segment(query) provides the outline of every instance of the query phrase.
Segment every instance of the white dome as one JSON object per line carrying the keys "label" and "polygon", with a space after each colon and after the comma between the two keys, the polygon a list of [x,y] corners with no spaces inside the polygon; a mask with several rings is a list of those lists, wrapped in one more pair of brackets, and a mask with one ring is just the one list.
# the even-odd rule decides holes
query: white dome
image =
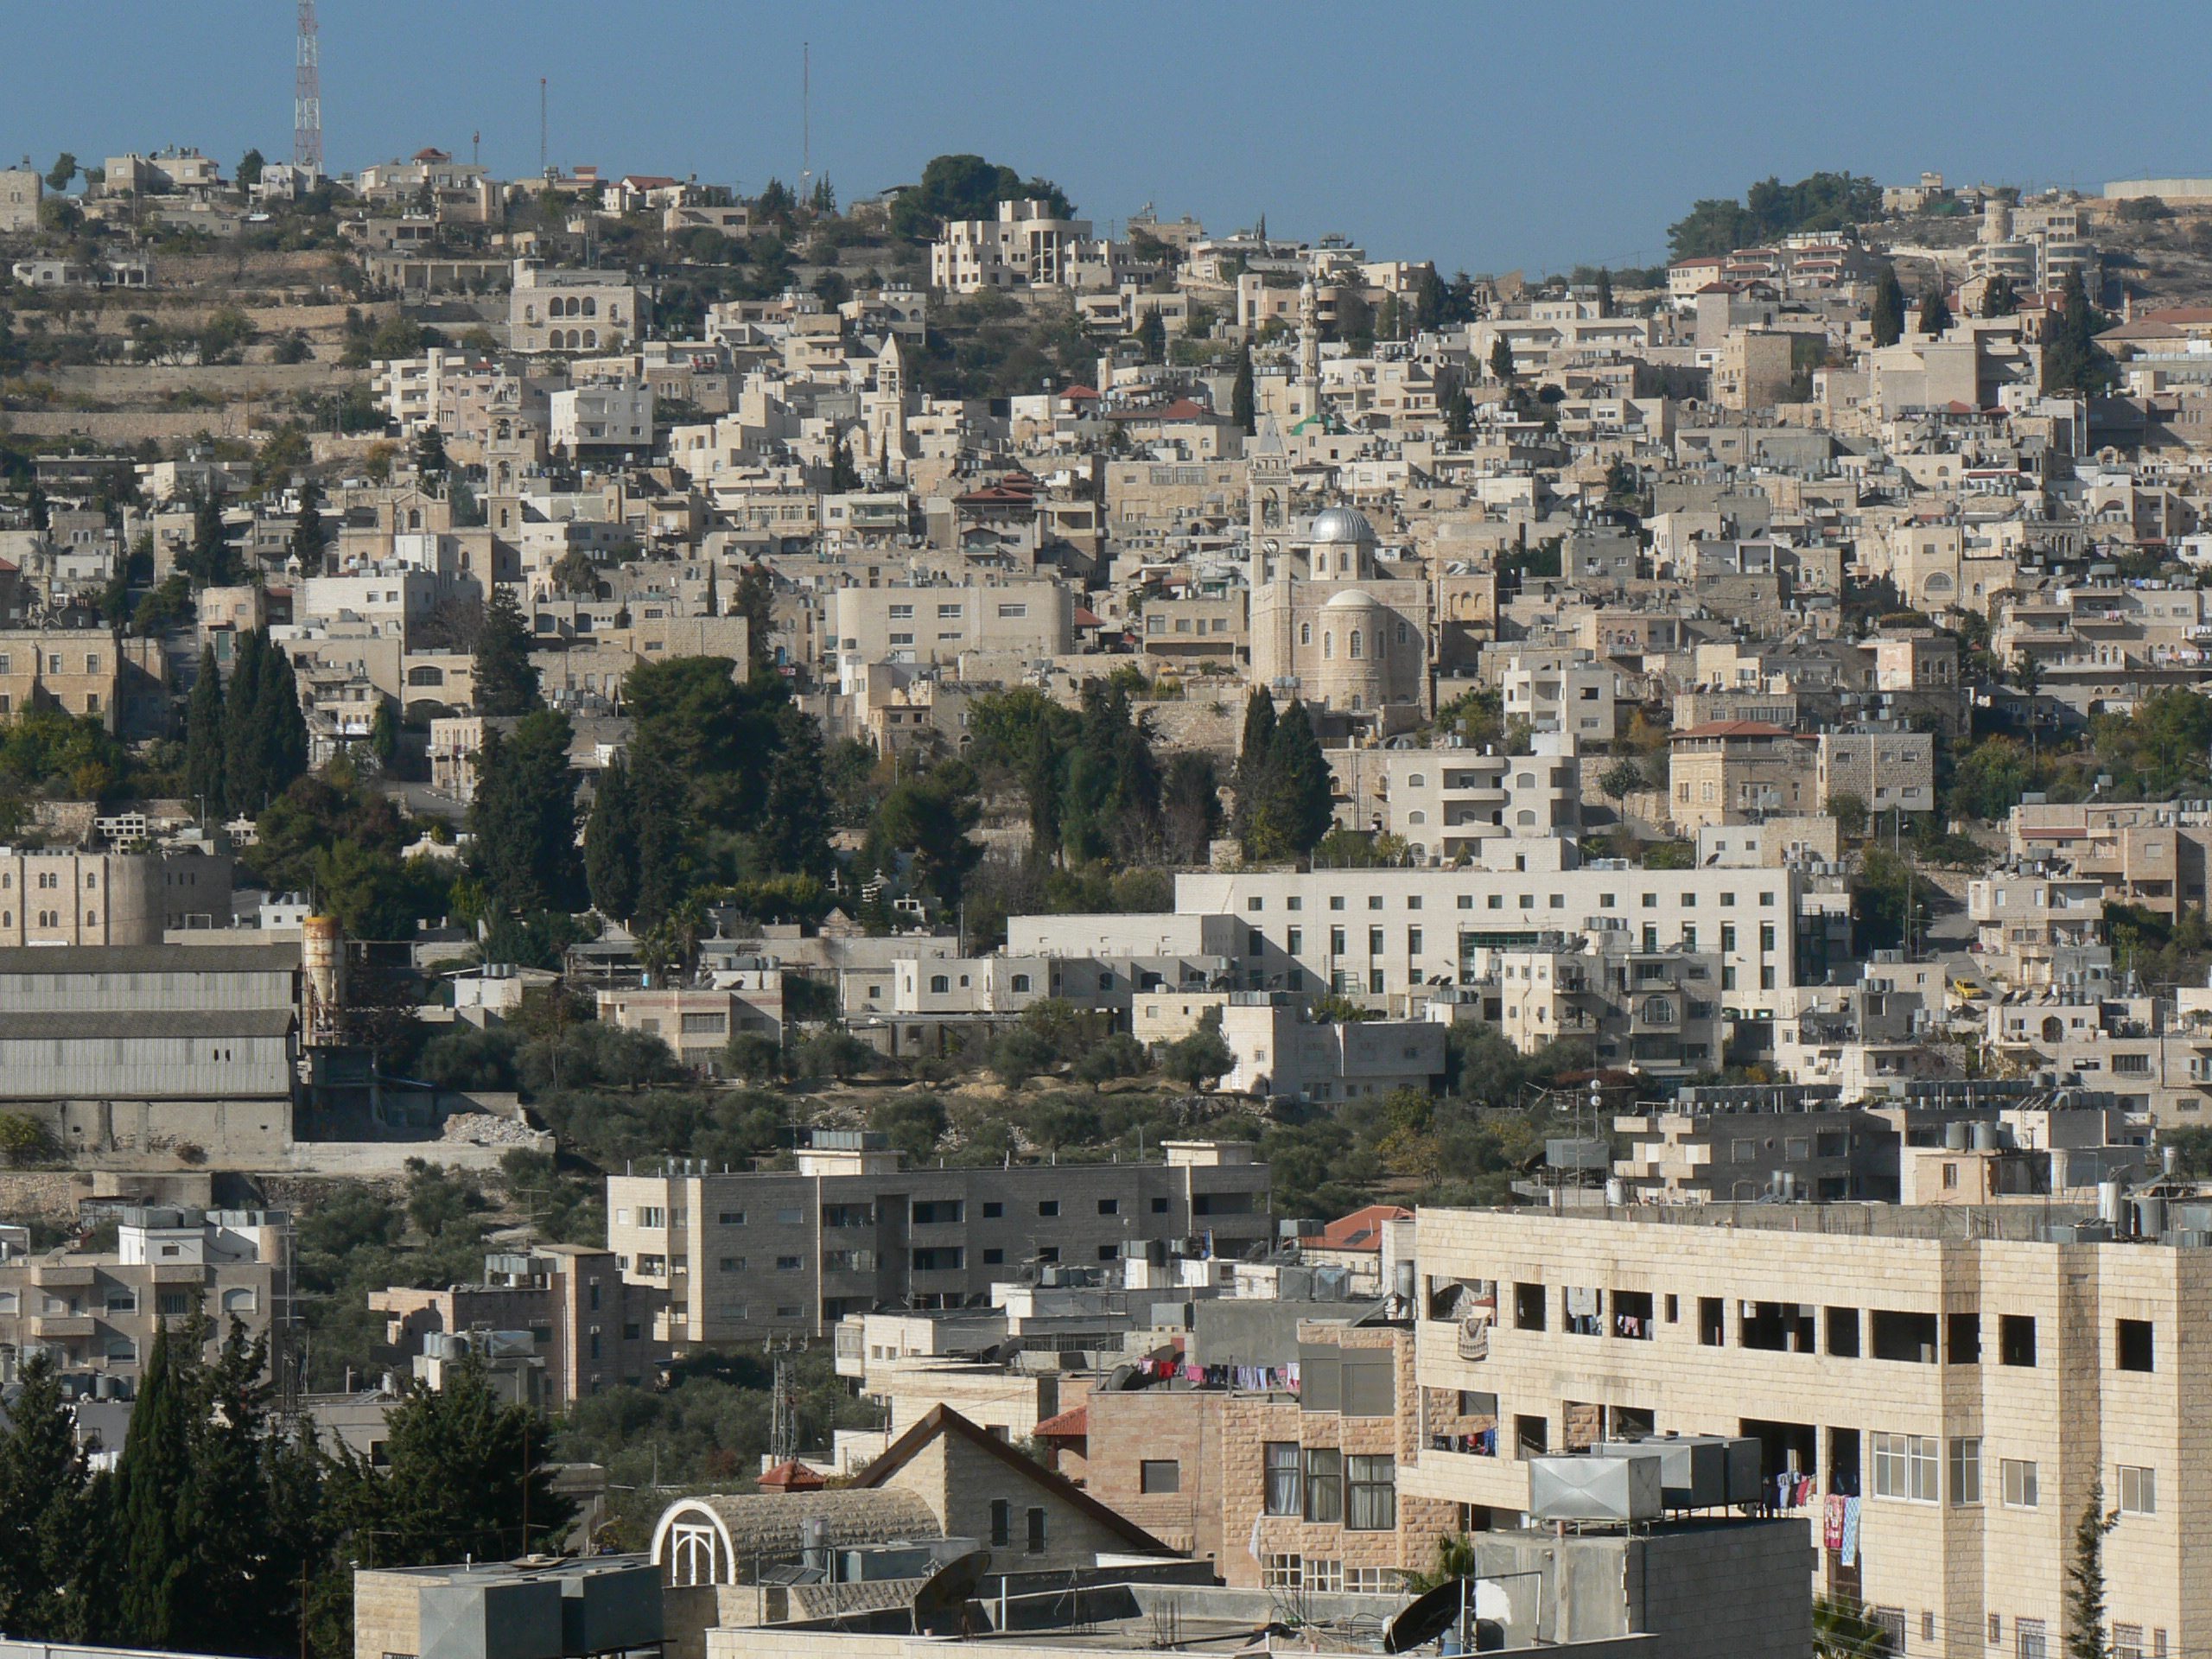
{"label": "white dome", "polygon": [[1324,510],[1313,518],[1310,531],[1310,540],[1315,543],[1330,543],[1373,544],[1377,538],[1371,524],[1358,510],[1340,506],[1333,506]]}
{"label": "white dome", "polygon": [[1336,593],[1325,603],[1324,609],[1368,608],[1380,608],[1380,601],[1363,589],[1351,588]]}

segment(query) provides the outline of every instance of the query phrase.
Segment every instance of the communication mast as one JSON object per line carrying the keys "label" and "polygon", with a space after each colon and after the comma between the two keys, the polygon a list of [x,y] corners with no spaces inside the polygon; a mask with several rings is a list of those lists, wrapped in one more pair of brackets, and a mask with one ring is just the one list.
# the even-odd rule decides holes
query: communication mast
{"label": "communication mast", "polygon": [[319,81],[319,33],[315,0],[299,0],[297,10],[297,43],[296,74],[294,166],[321,174],[324,160]]}

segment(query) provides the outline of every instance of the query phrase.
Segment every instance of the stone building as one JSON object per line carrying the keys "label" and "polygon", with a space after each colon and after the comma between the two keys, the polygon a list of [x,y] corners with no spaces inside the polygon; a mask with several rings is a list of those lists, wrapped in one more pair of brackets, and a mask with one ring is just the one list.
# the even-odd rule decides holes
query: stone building
{"label": "stone building", "polygon": [[[1893,1651],[1962,1658],[2056,1653],[2068,1636],[2064,1598],[2075,1524],[2097,1492],[2119,1519],[2105,1547],[2114,1647],[2136,1655],[2187,1652],[2212,1640],[2212,1611],[2186,1566],[2207,1509],[2196,1462],[2212,1377],[2202,1357],[2212,1300],[2212,1252],[2173,1236],[2127,1243],[2070,1242],[2083,1210],[2041,1201],[1963,1208],[1707,1205],[1584,1220],[1531,1212],[1425,1210],[1417,1217],[1419,1456],[1400,1481],[1406,1494],[1454,1503],[1478,1530],[1527,1510],[1526,1456],[1614,1438],[1710,1431],[1760,1440],[1768,1480],[1791,1471],[1806,1482],[1783,1504],[1820,1548],[1819,1588],[1862,1600],[1892,1632]],[[1461,1439],[1470,1408],[1495,1426],[1490,1438]]]}
{"label": "stone building", "polygon": [[1349,507],[1332,507],[1316,515],[1301,536],[1280,526],[1272,532],[1255,528],[1250,571],[1252,675],[1255,682],[1302,698],[1310,707],[1351,717],[1354,727],[1388,734],[1426,719],[1433,705],[1429,668],[1431,589],[1426,579],[1395,577],[1377,568],[1376,531],[1363,515]]}

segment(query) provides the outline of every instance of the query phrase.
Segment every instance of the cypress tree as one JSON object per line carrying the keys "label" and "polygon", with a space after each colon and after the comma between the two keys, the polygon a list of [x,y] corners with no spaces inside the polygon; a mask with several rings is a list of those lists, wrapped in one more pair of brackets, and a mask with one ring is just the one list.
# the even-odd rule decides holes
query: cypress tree
{"label": "cypress tree", "polygon": [[303,576],[321,573],[326,537],[319,509],[319,493],[311,478],[302,484],[302,504],[289,542],[289,553],[297,563]]}
{"label": "cypress tree", "polygon": [[468,815],[480,867],[491,893],[503,907],[524,914],[573,905],[582,874],[575,844],[574,776],[567,759],[572,728],[565,715],[541,710],[524,716],[507,737],[488,730],[479,759],[480,783]]}
{"label": "cypress tree", "polygon": [[1903,337],[1905,316],[1905,298],[1893,267],[1885,267],[1877,281],[1870,315],[1873,346],[1878,349],[1894,345]]}
{"label": "cypress tree", "polygon": [[1254,365],[1249,345],[1240,346],[1231,394],[1231,412],[1233,422],[1248,435],[1255,433],[1255,394]]}
{"label": "cypress tree", "polygon": [[1262,806],[1259,837],[1264,854],[1275,856],[1302,856],[1311,852],[1330,829],[1334,817],[1329,770],[1303,702],[1294,699],[1279,719],[1270,747],[1270,784]]}
{"label": "cypress tree", "polygon": [[1921,332],[1932,337],[1942,334],[1950,327],[1954,320],[1943,289],[1940,283],[1929,286],[1922,295],[1919,310],[1919,327]]}
{"label": "cypress tree", "polygon": [[77,1568],[71,1543],[85,1503],[87,1478],[85,1459],[75,1446],[73,1422],[49,1357],[38,1353],[22,1364],[20,1392],[0,1425],[0,1630],[20,1638],[54,1639],[66,1635],[65,1587]]}
{"label": "cypress tree", "polygon": [[786,705],[777,715],[780,741],[768,774],[761,835],[772,868],[781,874],[827,877],[834,862],[829,841],[834,808],[825,778],[825,752],[819,721],[792,705]]}
{"label": "cypress tree", "polygon": [[261,684],[266,652],[266,639],[262,631],[253,630],[237,636],[232,671],[225,701],[225,800],[232,816],[257,814],[267,798],[264,770],[265,749],[259,727]]}
{"label": "cypress tree", "polygon": [[1598,274],[1596,288],[1596,301],[1600,318],[1609,318],[1612,315],[1615,303],[1613,288],[1609,269],[1601,266]]}
{"label": "cypress tree", "polygon": [[187,713],[187,793],[219,817],[226,804],[225,791],[225,722],[224,694],[213,646],[204,646]]}
{"label": "cypress tree", "polygon": [[474,699],[477,713],[493,716],[523,715],[543,706],[537,669],[530,660],[531,634],[513,593],[496,584],[486,606],[474,653]]}
{"label": "cypress tree", "polygon": [[655,926],[679,902],[684,888],[685,806],[686,794],[683,781],[671,765],[657,737],[648,734],[633,745],[630,773],[637,868],[632,931]]}
{"label": "cypress tree", "polygon": [[586,829],[584,858],[590,899],[601,915],[624,922],[635,912],[638,887],[635,803],[626,759],[618,753],[600,775]]}
{"label": "cypress tree", "polygon": [[273,644],[264,645],[255,702],[257,734],[259,740],[261,785],[266,798],[280,794],[308,770],[308,736],[300,699],[296,672],[288,654]]}
{"label": "cypress tree", "polygon": [[1517,381],[1517,365],[1509,340],[1502,334],[1494,343],[1489,360],[1489,366],[1493,378],[1503,385],[1511,385]]}
{"label": "cypress tree", "polygon": [[118,1637],[124,1645],[150,1649],[175,1648],[187,1624],[193,1595],[194,1521],[184,1501],[191,1478],[189,1398],[177,1345],[190,1339],[159,1326],[147,1360],[111,1490],[111,1522],[120,1560],[111,1608]]}
{"label": "cypress tree", "polygon": [[1233,831],[1243,843],[1247,858],[1259,857],[1255,835],[1271,779],[1273,741],[1278,722],[1271,696],[1264,687],[1255,687],[1249,697],[1233,782],[1234,796]]}

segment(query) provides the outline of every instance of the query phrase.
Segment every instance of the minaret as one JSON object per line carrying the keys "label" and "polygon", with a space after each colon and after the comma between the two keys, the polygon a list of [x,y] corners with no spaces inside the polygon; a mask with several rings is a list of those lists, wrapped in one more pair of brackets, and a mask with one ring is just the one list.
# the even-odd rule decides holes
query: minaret
{"label": "minaret", "polygon": [[1300,288],[1300,418],[1309,418],[1319,413],[1319,341],[1318,292],[1310,273]]}

